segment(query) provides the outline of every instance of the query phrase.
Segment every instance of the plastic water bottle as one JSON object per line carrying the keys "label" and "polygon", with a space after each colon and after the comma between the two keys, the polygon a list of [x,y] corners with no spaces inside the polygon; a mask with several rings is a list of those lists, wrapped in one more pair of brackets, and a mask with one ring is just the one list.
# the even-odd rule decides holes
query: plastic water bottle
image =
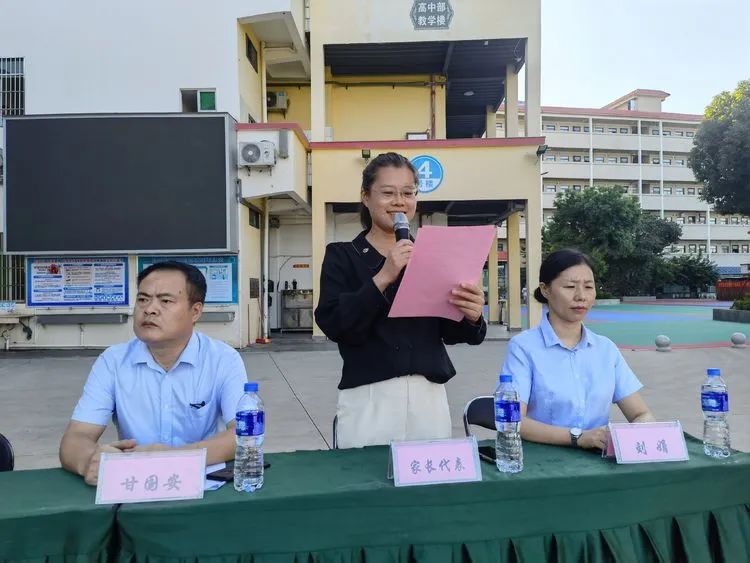
{"label": "plastic water bottle", "polygon": [[495,406],[495,421],[497,433],[496,442],[496,465],[499,471],[507,473],[517,473],[523,469],[523,455],[522,442],[520,434],[520,404],[518,394],[513,382],[511,375],[501,374],[499,378],[499,382],[495,392],[494,402]]}
{"label": "plastic water bottle", "polygon": [[236,417],[236,447],[234,467],[234,487],[236,491],[253,492],[262,487],[264,479],[264,463],[262,446],[264,441],[265,423],[265,416],[263,403],[257,392],[259,383],[251,382],[244,385],[244,394],[238,403]]}
{"label": "plastic water bottle", "polygon": [[720,374],[720,369],[710,368],[707,372],[707,378],[701,389],[701,402],[704,418],[704,432],[703,441],[705,454],[712,457],[723,458],[730,456],[730,437],[728,419],[729,406],[727,386]]}

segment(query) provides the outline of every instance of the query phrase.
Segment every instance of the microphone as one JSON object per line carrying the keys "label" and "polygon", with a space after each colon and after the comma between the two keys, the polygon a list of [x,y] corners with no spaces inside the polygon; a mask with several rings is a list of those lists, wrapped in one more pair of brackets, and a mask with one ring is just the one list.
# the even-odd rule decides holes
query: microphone
{"label": "microphone", "polygon": [[393,218],[394,222],[393,229],[395,233],[397,242],[403,240],[410,240],[410,227],[409,222],[405,214],[400,212],[394,214]]}

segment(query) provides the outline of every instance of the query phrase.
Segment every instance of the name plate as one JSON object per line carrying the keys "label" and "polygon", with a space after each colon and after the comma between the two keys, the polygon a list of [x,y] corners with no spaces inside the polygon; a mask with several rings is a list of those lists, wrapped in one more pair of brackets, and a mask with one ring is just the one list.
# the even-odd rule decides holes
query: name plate
{"label": "name plate", "polygon": [[96,504],[117,504],[174,500],[203,499],[206,457],[206,449],[198,450],[180,450],[122,453],[102,453],[98,477]]}
{"label": "name plate", "polygon": [[623,464],[680,461],[685,461],[689,459],[687,448],[681,424],[678,420],[667,422],[629,423],[609,423],[610,443],[607,450],[614,450],[614,455],[618,463]]}
{"label": "name plate", "polygon": [[473,436],[468,438],[418,441],[395,441],[391,443],[391,460],[395,487],[463,482],[481,481],[482,477],[476,440]]}

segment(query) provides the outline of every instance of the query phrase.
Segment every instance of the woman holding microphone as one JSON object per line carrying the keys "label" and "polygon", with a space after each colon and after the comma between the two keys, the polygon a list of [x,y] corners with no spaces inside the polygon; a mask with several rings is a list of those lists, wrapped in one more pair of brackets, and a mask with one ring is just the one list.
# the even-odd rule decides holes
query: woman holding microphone
{"label": "woman holding microphone", "polygon": [[377,155],[364,169],[361,190],[361,221],[364,229],[353,241],[332,243],[327,246],[321,272],[320,297],[315,313],[316,322],[330,340],[338,343],[343,365],[338,397],[338,445],[343,448],[388,444],[392,440],[450,438],[451,422],[444,383],[456,374],[444,345],[460,343],[480,344],[486,335],[486,324],[482,316],[484,297],[482,289],[474,283],[462,283],[453,290],[449,300],[465,315],[461,322],[438,318],[388,318],[388,313],[413,250],[413,240],[397,240],[394,231],[394,214],[403,212],[410,221],[416,213],[417,172],[408,159],[396,152]]}

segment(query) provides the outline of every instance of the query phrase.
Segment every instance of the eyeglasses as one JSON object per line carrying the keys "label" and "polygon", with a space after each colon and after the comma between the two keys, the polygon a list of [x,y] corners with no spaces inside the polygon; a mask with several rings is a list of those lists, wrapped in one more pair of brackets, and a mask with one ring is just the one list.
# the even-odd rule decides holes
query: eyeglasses
{"label": "eyeglasses", "polygon": [[381,199],[391,201],[395,199],[399,196],[403,199],[407,201],[415,199],[418,193],[417,188],[408,188],[399,190],[392,188],[385,188],[372,191]]}

